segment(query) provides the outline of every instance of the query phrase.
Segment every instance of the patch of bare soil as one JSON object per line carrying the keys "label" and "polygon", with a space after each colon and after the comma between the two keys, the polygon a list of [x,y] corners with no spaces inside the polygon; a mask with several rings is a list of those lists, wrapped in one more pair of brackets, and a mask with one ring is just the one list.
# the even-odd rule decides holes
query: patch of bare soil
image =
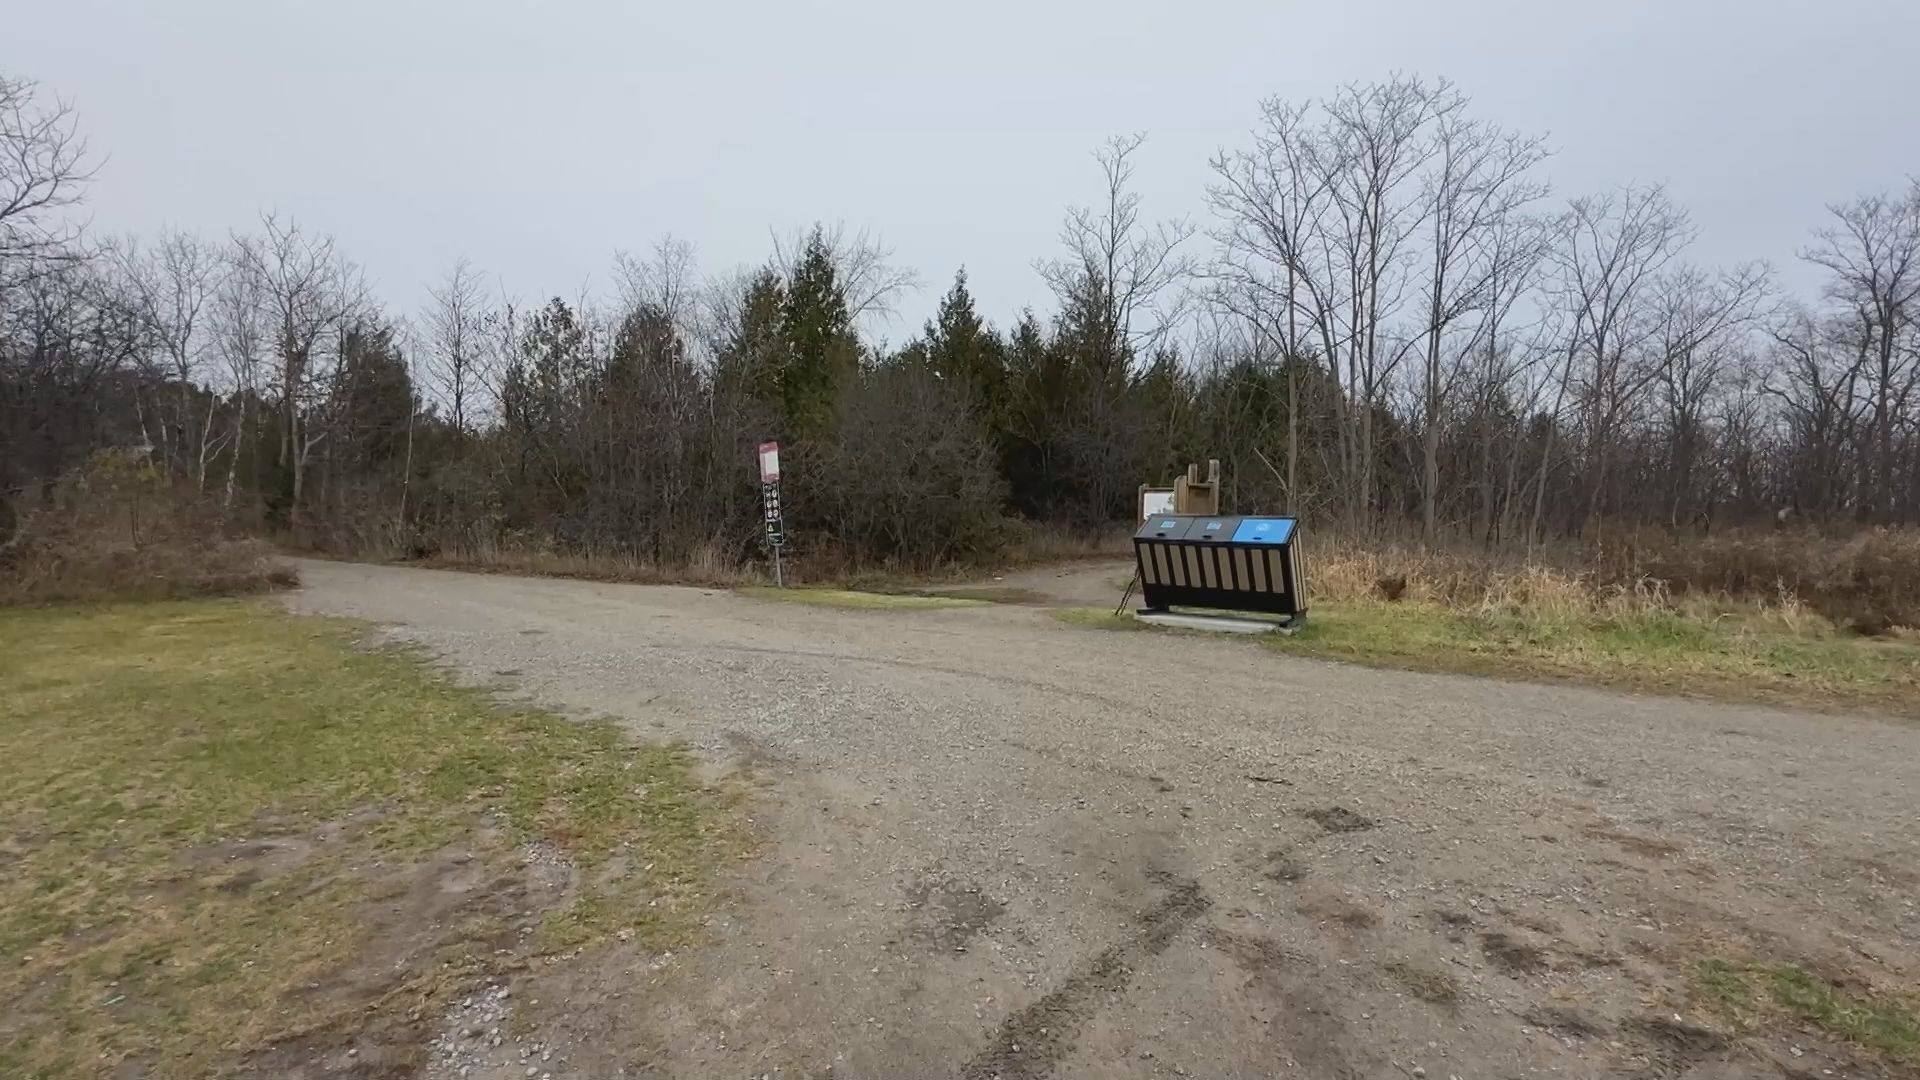
{"label": "patch of bare soil", "polygon": [[1328,924],[1351,931],[1370,929],[1378,925],[1379,917],[1374,911],[1346,897],[1322,894],[1314,896],[1297,904],[1295,910],[1300,914],[1314,920],[1324,926]]}
{"label": "patch of bare soil", "polygon": [[1678,854],[1683,850],[1680,845],[1665,839],[1631,833],[1619,829],[1602,826],[1590,826],[1584,830],[1588,836],[1613,842],[1629,853],[1647,858],[1662,859]]}
{"label": "patch of bare soil", "polygon": [[[347,884],[356,897],[348,918],[361,931],[356,944],[270,1006],[292,1018],[272,1044],[232,1064],[229,1075],[278,1080],[380,1080],[425,1077],[521,1077],[526,1063],[510,1015],[510,987],[536,956],[534,933],[542,918],[566,905],[573,893],[559,853],[505,849],[492,828],[481,823],[462,841],[422,856],[348,862],[343,837],[370,822],[357,820],[207,845],[182,855],[183,878],[174,902],[190,903],[194,889],[279,895],[289,888],[307,894]],[[127,1079],[146,1075],[136,1061],[116,1075]]]}
{"label": "patch of bare soil", "polygon": [[1367,817],[1341,806],[1311,809],[1303,811],[1303,815],[1331,833],[1356,832],[1377,828],[1377,823]]}
{"label": "patch of bare soil", "polygon": [[1526,976],[1546,970],[1548,963],[1545,951],[1501,931],[1488,931],[1480,935],[1481,948],[1486,958],[1503,971],[1516,976]]}
{"label": "patch of bare soil", "polygon": [[1270,881],[1280,884],[1296,884],[1308,875],[1308,868],[1292,855],[1284,851],[1274,851],[1267,857],[1263,875]]}
{"label": "patch of bare soil", "polygon": [[924,880],[907,891],[909,906],[920,915],[912,931],[914,938],[939,951],[964,952],[969,942],[984,931],[1005,912],[1005,905],[986,894],[980,886],[952,880]]}
{"label": "patch of bare soil", "polygon": [[[1113,609],[1119,604],[1135,569],[1131,559],[1095,559],[1054,565],[1029,567],[996,576],[973,587],[991,592],[997,590],[1019,597],[1021,603],[1057,607]],[[966,595],[957,590],[951,595]]]}

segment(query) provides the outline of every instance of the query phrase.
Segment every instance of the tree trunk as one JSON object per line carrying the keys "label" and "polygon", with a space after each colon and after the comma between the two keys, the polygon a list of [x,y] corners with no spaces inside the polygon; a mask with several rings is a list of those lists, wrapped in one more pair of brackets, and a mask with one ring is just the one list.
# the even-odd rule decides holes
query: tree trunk
{"label": "tree trunk", "polygon": [[1288,260],[1288,340],[1286,357],[1288,398],[1286,491],[1286,511],[1289,516],[1297,514],[1297,479],[1299,403],[1298,398],[1298,363],[1297,306],[1295,300],[1295,277],[1292,260]]}
{"label": "tree trunk", "polygon": [[1557,387],[1554,406],[1549,415],[1536,482],[1534,503],[1528,527],[1526,547],[1528,557],[1532,555],[1540,536],[1541,522],[1545,506],[1545,487],[1550,469],[1555,440],[1560,422],[1559,418],[1570,379],[1575,347],[1570,344],[1565,365]]}
{"label": "tree trunk", "polygon": [[234,436],[226,479],[222,507],[223,513],[230,513],[236,485],[237,468],[241,453],[246,444],[246,422],[250,405],[250,395],[243,390],[240,395],[240,400],[236,419]]}
{"label": "tree trunk", "polygon": [[1892,480],[1895,466],[1892,439],[1892,415],[1890,396],[1895,327],[1891,317],[1882,323],[1879,347],[1879,366],[1875,413],[1877,451],[1876,484],[1874,493],[1875,517],[1884,522],[1892,522]]}
{"label": "tree trunk", "polygon": [[195,479],[196,492],[202,496],[206,495],[209,449],[213,444],[212,434],[218,402],[218,397],[209,392],[205,421],[200,425],[199,443]]}

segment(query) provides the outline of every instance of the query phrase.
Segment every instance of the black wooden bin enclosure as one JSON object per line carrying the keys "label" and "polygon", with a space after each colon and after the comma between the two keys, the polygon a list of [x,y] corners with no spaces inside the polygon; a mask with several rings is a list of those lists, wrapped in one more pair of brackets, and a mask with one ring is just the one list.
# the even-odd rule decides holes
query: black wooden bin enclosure
{"label": "black wooden bin enclosure", "polygon": [[1307,610],[1295,519],[1282,517],[1159,515],[1146,520],[1133,539],[1145,610],[1159,612],[1178,606],[1281,615],[1288,626],[1304,618]]}

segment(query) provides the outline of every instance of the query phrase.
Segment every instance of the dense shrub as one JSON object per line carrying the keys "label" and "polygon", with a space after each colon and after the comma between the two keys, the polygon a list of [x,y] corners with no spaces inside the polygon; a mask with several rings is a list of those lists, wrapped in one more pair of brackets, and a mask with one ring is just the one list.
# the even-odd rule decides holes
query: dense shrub
{"label": "dense shrub", "polygon": [[820,499],[833,535],[849,547],[878,560],[930,564],[961,556],[992,555],[1010,539],[1003,510],[1007,492],[985,433],[962,397],[950,392],[928,368],[894,364],[865,374],[846,396],[839,415],[839,436],[824,455],[815,497]]}
{"label": "dense shrub", "polygon": [[1875,634],[1891,626],[1920,627],[1920,528],[1870,528],[1848,536],[1830,537],[1806,530],[1743,532],[1672,540],[1640,555],[1640,571],[1678,593],[1697,592],[1769,599],[1791,595],[1840,625]]}
{"label": "dense shrub", "polygon": [[23,604],[84,600],[154,599],[257,592],[296,584],[294,570],[274,558],[270,548],[261,541],[224,536],[218,512],[196,494],[178,492],[151,466],[126,454],[97,454],[85,469],[55,486],[44,505],[24,516],[14,535],[0,551],[0,603]]}

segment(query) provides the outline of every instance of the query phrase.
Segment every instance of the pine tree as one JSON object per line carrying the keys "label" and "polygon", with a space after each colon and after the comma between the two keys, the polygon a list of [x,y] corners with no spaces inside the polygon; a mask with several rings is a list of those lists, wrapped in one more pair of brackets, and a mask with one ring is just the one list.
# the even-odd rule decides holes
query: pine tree
{"label": "pine tree", "polygon": [[968,393],[973,409],[990,430],[997,433],[1004,423],[1004,413],[1007,397],[1007,370],[1005,348],[998,335],[980,319],[967,286],[965,269],[956,272],[953,286],[944,297],[933,320],[929,321],[923,334],[925,361],[936,375]]}
{"label": "pine tree", "polygon": [[394,329],[383,325],[361,325],[349,329],[342,340],[340,370],[335,383],[335,413],[342,418],[341,442],[348,444],[343,456],[369,466],[382,464],[402,454],[408,429],[418,405],[407,363],[395,340]]}
{"label": "pine tree", "polygon": [[716,380],[721,387],[731,393],[743,392],[766,405],[783,412],[781,386],[789,352],[784,332],[785,289],[778,275],[768,268],[755,276],[742,296],[737,320],[720,351],[716,366]]}
{"label": "pine tree", "polygon": [[786,288],[782,316],[782,331],[788,351],[778,380],[780,404],[788,428],[794,435],[807,437],[832,430],[839,392],[858,367],[858,346],[846,302],[829,248],[819,227],[810,236]]}

